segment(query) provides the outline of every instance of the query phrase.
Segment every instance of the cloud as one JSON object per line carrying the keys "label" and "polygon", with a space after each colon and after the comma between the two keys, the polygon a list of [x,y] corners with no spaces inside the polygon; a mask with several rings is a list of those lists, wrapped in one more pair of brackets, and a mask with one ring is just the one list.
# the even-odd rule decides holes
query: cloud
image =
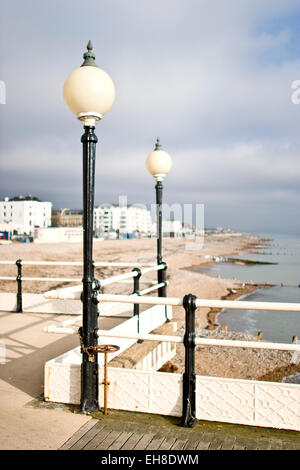
{"label": "cloud", "polygon": [[173,168],[166,181],[165,197],[171,202],[180,197],[183,202],[197,201],[210,202],[210,209],[216,220],[223,217],[223,201],[236,208],[237,200],[266,202],[277,213],[279,200],[292,203],[298,195],[300,144],[298,134],[300,107],[291,103],[291,83],[299,78],[300,60],[296,53],[297,21],[300,11],[299,2],[292,0],[281,1],[253,0],[201,1],[195,0],[153,1],[146,5],[139,1],[90,1],[88,10],[83,9],[81,1],[63,2],[56,0],[40,2],[33,0],[25,2],[13,0],[3,6],[0,53],[3,77],[7,91],[7,105],[0,107],[2,123],[0,134],[1,194],[25,192],[42,194],[59,206],[78,207],[81,203],[81,125],[65,107],[62,96],[62,87],[68,73],[82,63],[82,54],[89,39],[94,43],[97,64],[110,74],[115,83],[117,92],[115,104],[97,128],[98,139],[96,174],[96,193],[99,204],[103,199],[116,201],[120,193],[127,194],[131,201],[152,202],[154,184],[145,169],[145,160],[158,135],[164,147],[173,157]]}

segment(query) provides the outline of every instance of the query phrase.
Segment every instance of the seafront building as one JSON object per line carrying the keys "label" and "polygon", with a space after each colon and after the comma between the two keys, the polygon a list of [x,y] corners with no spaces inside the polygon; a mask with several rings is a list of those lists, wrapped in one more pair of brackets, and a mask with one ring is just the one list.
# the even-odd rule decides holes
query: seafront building
{"label": "seafront building", "polygon": [[[151,213],[143,206],[134,205],[128,206],[109,204],[103,204],[94,208],[94,236],[99,237],[124,238],[129,238],[141,236],[150,236],[152,224]],[[52,225],[55,227],[82,227],[83,219],[83,211],[74,209],[65,208],[58,211],[54,211],[52,218]]]}
{"label": "seafront building", "polygon": [[151,231],[152,223],[150,211],[144,207],[135,205],[127,206],[107,204],[103,204],[94,209],[94,232],[96,236],[112,236],[123,238],[139,236],[151,236]]}
{"label": "seafront building", "polygon": [[82,226],[83,216],[83,211],[81,210],[75,210],[67,208],[65,208],[58,211],[53,211],[52,216],[52,226],[55,227],[80,227]]}
{"label": "seafront building", "polygon": [[[75,241],[82,238],[81,230],[83,223],[83,209],[76,209],[64,208],[59,210],[52,210],[52,202],[41,202],[37,196],[19,196],[11,199],[7,197],[0,201],[0,232],[8,234],[10,239],[13,234],[33,236],[41,241],[62,241],[66,239]],[[94,236],[108,238],[132,238],[156,236],[157,232],[156,223],[152,224],[151,212],[145,206],[136,204],[132,206],[111,204],[102,204],[94,208]],[[190,237],[195,235],[196,228],[191,225],[185,224],[178,220],[163,220],[162,225],[163,237],[170,238]],[[50,227],[58,230],[44,230]]]}
{"label": "seafront building", "polygon": [[[179,238],[183,237],[188,238],[193,238],[201,234],[201,232],[194,225],[182,222],[179,220],[162,220],[162,236],[165,238]],[[157,225],[155,222],[152,226],[152,236],[156,236],[157,232]]]}
{"label": "seafront building", "polygon": [[45,202],[39,200],[37,196],[19,196],[11,198],[5,197],[3,201],[0,201],[0,220],[1,230],[7,231],[13,234],[14,233],[30,235],[34,235],[34,229],[42,227],[45,228],[51,226],[51,221],[52,203],[49,201]]}

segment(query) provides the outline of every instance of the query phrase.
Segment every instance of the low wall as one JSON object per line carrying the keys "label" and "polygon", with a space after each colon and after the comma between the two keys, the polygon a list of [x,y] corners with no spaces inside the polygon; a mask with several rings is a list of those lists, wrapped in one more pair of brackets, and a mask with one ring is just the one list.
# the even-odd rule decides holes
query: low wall
{"label": "low wall", "polygon": [[[200,420],[223,422],[300,431],[300,386],[293,384],[253,381],[213,377],[196,376],[196,418]],[[108,408],[115,409],[180,417],[182,413],[182,374],[127,369],[108,367],[108,375],[110,386],[108,396]],[[80,404],[80,368],[70,364],[62,366],[52,364],[48,370],[52,389],[48,400],[66,403]],[[99,368],[99,402],[101,407],[104,400],[104,387],[102,383],[103,371]]]}
{"label": "low wall", "polygon": [[[159,342],[155,341],[144,341],[141,343],[135,343],[121,354],[118,355],[109,362],[110,367],[123,368],[138,370],[157,371],[168,361],[172,359],[176,353],[176,345],[177,344],[163,341]],[[152,334],[169,335],[175,335],[177,330],[177,322],[169,322],[163,324],[152,332]]]}
{"label": "low wall", "polygon": [[[44,392],[45,400],[62,403],[71,403],[75,404],[80,403],[80,375],[82,355],[79,346],[45,363],[44,375],[45,379],[44,386]],[[156,344],[152,351],[145,351],[145,346],[141,345],[142,353],[141,350],[138,360],[134,359],[134,355],[131,356],[137,367],[144,367],[147,363],[149,368],[152,363],[151,370],[159,368],[167,361],[171,359],[176,352],[175,347],[163,346]],[[155,305],[139,314],[139,329],[142,334],[151,332],[165,324],[166,316],[165,306]],[[116,337],[103,338],[99,337],[98,344],[117,344],[121,349],[108,355],[108,361],[111,361],[122,355],[122,353],[136,343],[135,339],[120,338]],[[109,331],[119,333],[129,333],[137,332],[138,322],[138,317],[134,315]],[[99,377],[104,364],[104,355],[98,353]],[[170,321],[172,317],[172,308],[167,306],[167,317]],[[173,328],[173,323],[167,328]]]}

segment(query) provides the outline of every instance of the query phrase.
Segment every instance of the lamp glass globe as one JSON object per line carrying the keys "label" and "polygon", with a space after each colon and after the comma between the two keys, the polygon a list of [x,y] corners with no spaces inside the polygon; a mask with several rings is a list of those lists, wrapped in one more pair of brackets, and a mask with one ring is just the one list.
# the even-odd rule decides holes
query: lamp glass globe
{"label": "lamp glass globe", "polygon": [[115,88],[112,80],[106,72],[95,66],[80,66],[70,73],[65,82],[63,90],[63,94],[65,102],[70,111],[79,117],[93,115],[93,114],[99,119],[110,109],[115,99]]}
{"label": "lamp glass globe", "polygon": [[172,166],[172,163],[171,158],[169,154],[163,150],[153,150],[148,156],[146,160],[146,167],[149,172],[155,177],[156,176],[165,176],[170,170]]}

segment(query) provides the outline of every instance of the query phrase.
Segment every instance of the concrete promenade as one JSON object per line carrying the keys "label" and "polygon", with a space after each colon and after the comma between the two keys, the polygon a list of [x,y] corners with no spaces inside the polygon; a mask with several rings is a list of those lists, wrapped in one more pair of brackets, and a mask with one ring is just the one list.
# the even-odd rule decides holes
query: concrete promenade
{"label": "concrete promenade", "polygon": [[43,395],[44,377],[44,365],[46,361],[58,355],[75,347],[79,344],[77,335],[66,335],[50,334],[42,331],[45,326],[70,318],[70,316],[40,313],[15,313],[1,311],[0,316],[0,332],[1,352],[0,375],[0,450],[51,450],[59,448],[68,438],[90,419],[86,416],[67,412],[62,412],[60,408],[52,409],[32,408],[32,402]]}
{"label": "concrete promenade", "polygon": [[45,326],[70,318],[66,315],[32,313],[20,314],[0,311],[0,344],[1,348],[0,381],[0,450],[44,450],[77,449],[112,450],[141,449],[145,450],[216,449],[300,449],[300,434],[296,432],[239,426],[221,423],[199,422],[192,430],[178,426],[179,420],[174,418],[109,410],[108,417],[100,413],[94,418],[81,414],[78,407],[43,402],[44,366],[45,362],[79,345],[78,335],[50,334],[42,331]]}

